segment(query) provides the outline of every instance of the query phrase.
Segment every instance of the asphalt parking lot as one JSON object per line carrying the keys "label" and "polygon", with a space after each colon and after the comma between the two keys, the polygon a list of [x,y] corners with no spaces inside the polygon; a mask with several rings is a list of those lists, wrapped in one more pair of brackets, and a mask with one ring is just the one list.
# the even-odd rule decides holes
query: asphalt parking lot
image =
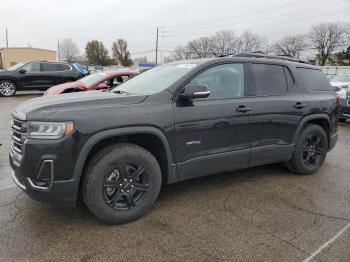
{"label": "asphalt parking lot", "polygon": [[8,162],[9,138],[9,114],[16,105],[36,95],[22,94],[14,98],[0,98],[0,178],[0,261],[203,261],[303,261],[307,259],[314,261],[350,261],[350,163],[349,159],[350,147],[350,121],[339,126],[340,137],[336,148],[329,154],[323,167],[313,176],[301,176],[295,175],[278,166],[266,166],[192,180],[164,187],[152,211],[137,221],[119,226],[105,225],[95,219],[83,205],[76,208],[55,208],[32,200],[13,184],[10,178],[10,168]]}

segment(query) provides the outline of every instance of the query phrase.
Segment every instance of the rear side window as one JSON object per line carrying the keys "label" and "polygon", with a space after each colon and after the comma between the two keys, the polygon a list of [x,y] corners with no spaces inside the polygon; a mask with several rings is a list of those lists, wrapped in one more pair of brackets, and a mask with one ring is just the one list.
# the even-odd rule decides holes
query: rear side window
{"label": "rear side window", "polygon": [[330,84],[328,80],[321,70],[308,68],[297,68],[298,71],[304,84],[308,90],[313,91],[333,91],[333,89]]}
{"label": "rear side window", "polygon": [[57,66],[58,70],[56,71],[66,71],[70,70],[70,66],[67,64],[57,64]]}
{"label": "rear side window", "polygon": [[285,74],[284,68],[283,66],[266,64],[252,64],[252,69],[255,80],[256,91],[256,95],[260,96],[263,95],[276,95],[285,93],[288,90],[287,81]]}
{"label": "rear side window", "polygon": [[48,72],[57,71],[61,71],[59,70],[58,69],[58,64],[54,63],[41,63],[41,67],[42,69],[41,71]]}

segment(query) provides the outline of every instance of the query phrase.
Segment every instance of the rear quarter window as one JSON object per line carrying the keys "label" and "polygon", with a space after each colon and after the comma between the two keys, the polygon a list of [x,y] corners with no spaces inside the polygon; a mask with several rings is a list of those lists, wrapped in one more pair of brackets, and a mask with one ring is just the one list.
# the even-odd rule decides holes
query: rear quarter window
{"label": "rear quarter window", "polygon": [[333,89],[330,84],[328,80],[321,70],[317,69],[305,68],[297,68],[297,70],[306,88],[311,91],[333,91]]}

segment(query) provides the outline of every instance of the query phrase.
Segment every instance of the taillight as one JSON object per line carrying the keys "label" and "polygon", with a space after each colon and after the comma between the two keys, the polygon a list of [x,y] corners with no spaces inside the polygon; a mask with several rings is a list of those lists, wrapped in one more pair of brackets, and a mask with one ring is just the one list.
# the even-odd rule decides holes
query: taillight
{"label": "taillight", "polygon": [[340,97],[337,93],[336,98],[336,103],[339,104],[340,104]]}

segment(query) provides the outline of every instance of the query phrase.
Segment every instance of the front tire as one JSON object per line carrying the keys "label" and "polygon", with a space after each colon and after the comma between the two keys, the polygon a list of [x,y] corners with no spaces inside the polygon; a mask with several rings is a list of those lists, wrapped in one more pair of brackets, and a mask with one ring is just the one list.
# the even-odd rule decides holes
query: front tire
{"label": "front tire", "polygon": [[311,174],[318,170],[322,165],[326,157],[328,150],[328,141],[327,136],[324,130],[320,125],[310,124],[305,127],[300,136],[296,145],[292,158],[288,164],[288,168],[293,172],[304,175]]}
{"label": "front tire", "polygon": [[15,83],[9,80],[4,80],[0,81],[0,94],[1,96],[10,97],[15,95],[17,90],[16,87]]}
{"label": "front tire", "polygon": [[140,217],[150,210],[157,198],[161,188],[162,180],[161,170],[157,161],[153,155],[142,147],[132,144],[122,143],[107,147],[96,154],[89,163],[84,177],[82,193],[84,202],[92,213],[104,222],[112,224],[121,224],[129,222]]}

